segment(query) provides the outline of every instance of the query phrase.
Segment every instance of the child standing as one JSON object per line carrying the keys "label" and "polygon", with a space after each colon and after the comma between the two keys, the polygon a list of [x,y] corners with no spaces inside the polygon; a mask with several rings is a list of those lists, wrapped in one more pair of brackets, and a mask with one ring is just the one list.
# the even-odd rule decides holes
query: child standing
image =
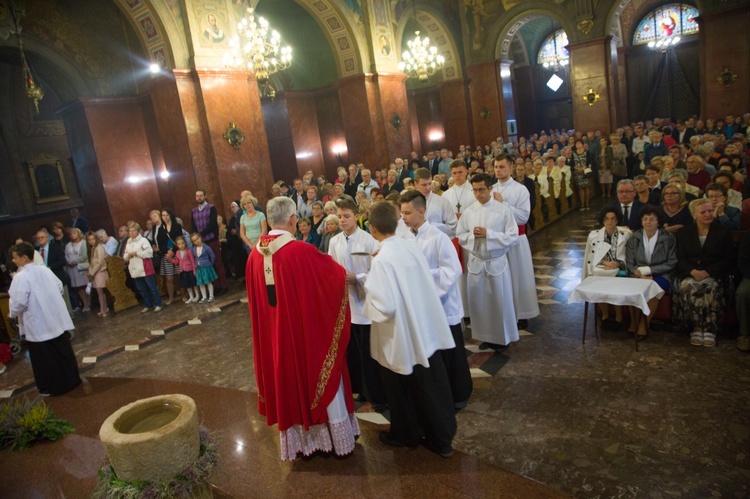
{"label": "child standing", "polygon": [[[196,268],[195,259],[192,251],[188,248],[186,240],[183,236],[176,237],[177,250],[171,260],[174,265],[178,265],[180,270],[180,287],[188,292],[189,298],[184,302],[187,304],[199,301],[198,291],[196,287]],[[183,291],[183,295],[186,293]]]}
{"label": "child standing", "polygon": [[[213,281],[217,280],[218,276],[213,267],[216,258],[214,253],[210,247],[203,244],[201,236],[197,233],[193,233],[190,238],[193,243],[192,250],[195,262],[196,271],[195,275],[197,284],[200,290],[202,297],[199,303],[210,302],[214,301],[214,292]],[[208,297],[206,289],[207,287],[208,293]]]}
{"label": "child standing", "polygon": [[574,174],[575,183],[578,189],[581,202],[581,206],[580,211],[588,210],[590,209],[589,202],[591,195],[591,180],[593,176],[593,170],[587,166],[580,164],[576,164]]}

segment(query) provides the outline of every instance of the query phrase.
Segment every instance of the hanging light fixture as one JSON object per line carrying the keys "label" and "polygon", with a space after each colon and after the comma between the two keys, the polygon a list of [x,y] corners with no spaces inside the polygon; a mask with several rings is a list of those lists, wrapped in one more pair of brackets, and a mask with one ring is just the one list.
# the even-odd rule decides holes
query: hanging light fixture
{"label": "hanging light fixture", "polygon": [[9,0],[9,4],[15,27],[20,53],[23,73],[24,87],[27,98],[33,101],[36,113],[39,114],[39,108],[38,103],[43,99],[45,94],[44,90],[34,79],[29,66],[25,55],[24,46],[21,36],[21,29],[16,10],[12,2]]}
{"label": "hanging light fixture", "polygon": [[[398,69],[411,77],[415,77],[422,81],[426,80],[444,66],[445,60],[443,56],[438,54],[436,47],[430,45],[429,37],[421,38],[419,30],[416,30],[414,39],[407,42],[408,50],[404,51],[402,55],[402,60],[398,65]],[[416,7],[413,1],[415,21],[416,19]]]}
{"label": "hanging light fixture", "polygon": [[253,8],[247,8],[247,14],[237,26],[238,33],[230,41],[230,51],[225,55],[224,65],[228,67],[245,68],[253,71],[258,81],[262,97],[275,97],[275,90],[269,80],[270,75],[288,68],[292,61],[292,51],[290,46],[281,46],[281,37],[279,33],[271,28],[267,20],[260,16],[256,19]]}

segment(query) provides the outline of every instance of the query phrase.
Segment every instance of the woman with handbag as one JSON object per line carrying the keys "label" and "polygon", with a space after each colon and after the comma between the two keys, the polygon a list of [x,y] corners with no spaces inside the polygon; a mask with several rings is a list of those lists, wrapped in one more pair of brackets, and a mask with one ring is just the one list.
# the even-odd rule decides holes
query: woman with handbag
{"label": "woman with handbag", "polygon": [[155,272],[152,260],[153,250],[149,241],[140,234],[141,228],[139,224],[135,222],[131,222],[128,226],[128,239],[123,257],[128,264],[128,269],[144,301],[145,306],[140,313],[145,313],[153,308],[154,313],[162,310],[162,301],[154,276]]}
{"label": "woman with handbag", "polygon": [[[620,220],[617,211],[613,208],[605,208],[602,212],[599,222],[604,226],[600,229],[592,231],[589,235],[587,241],[582,276],[582,280],[589,276],[620,277],[626,276],[626,244],[632,233],[627,226],[618,226]],[[614,307],[615,319],[618,324],[623,322],[622,307],[605,304],[598,304],[603,322],[609,319],[610,307]]]}
{"label": "woman with handbag", "polygon": [[165,278],[168,298],[164,305],[170,305],[174,299],[175,291],[175,282],[176,278],[179,274],[179,267],[173,264],[172,260],[176,246],[176,238],[182,235],[182,228],[180,224],[176,222],[174,212],[170,209],[166,208],[159,211],[154,209],[150,214],[150,218],[154,225],[152,232],[153,236],[153,244],[154,256],[153,261],[155,270]]}
{"label": "woman with handbag", "polygon": [[70,281],[70,288],[76,292],[83,306],[82,312],[90,312],[90,296],[84,291],[89,282],[88,273],[89,264],[87,252],[87,246],[80,228],[70,228],[70,240],[65,247],[65,255],[68,266],[66,268]]}

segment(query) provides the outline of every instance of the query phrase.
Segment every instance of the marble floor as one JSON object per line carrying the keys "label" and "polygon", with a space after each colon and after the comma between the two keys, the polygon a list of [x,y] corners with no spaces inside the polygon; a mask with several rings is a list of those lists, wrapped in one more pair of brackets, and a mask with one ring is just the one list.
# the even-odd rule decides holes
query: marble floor
{"label": "marble floor", "polygon": [[[605,331],[581,344],[583,305],[566,303],[569,293],[579,282],[585,237],[594,224],[594,211],[573,213],[530,238],[542,315],[530,321],[520,340],[502,353],[479,352],[474,341],[466,343],[475,387],[469,406],[459,414],[454,457],[444,461],[425,451],[391,450],[377,442],[377,432],[387,424],[388,414],[375,413],[367,403],[357,409],[363,432],[352,460],[319,457],[291,464],[278,462],[278,436],[254,413],[254,382],[249,322],[242,283],[237,281],[213,306],[173,304],[158,314],[141,315],[136,308],[102,319],[92,315],[77,319],[74,346],[83,374],[89,381],[82,394],[46,399],[51,407],[79,427],[77,433],[55,444],[44,444],[23,454],[0,451],[0,469],[23,469],[21,484],[34,482],[38,488],[18,488],[17,476],[0,473],[0,497],[87,497],[93,486],[92,477],[103,456],[95,435],[104,417],[134,399],[172,389],[194,395],[201,410],[224,431],[226,410],[217,410],[216,402],[237,408],[229,429],[228,468],[254,470],[259,481],[255,488],[222,472],[214,484],[228,497],[276,497],[313,494],[313,490],[327,490],[329,496],[452,497],[553,497],[558,494],[586,497],[745,497],[750,496],[750,357],[736,350],[731,329],[719,336],[717,348],[690,347],[685,333],[654,330],[636,352],[626,332]],[[35,393],[29,362],[22,354],[9,364],[8,372],[0,378],[0,398]],[[43,455],[54,460],[77,448],[77,440],[88,455],[76,454],[77,467],[63,466],[66,480],[32,471]],[[233,431],[246,431],[245,439],[256,439],[266,458],[259,461],[240,454]],[[65,487],[70,476],[82,478],[77,486]],[[274,487],[273,477],[285,477]]]}

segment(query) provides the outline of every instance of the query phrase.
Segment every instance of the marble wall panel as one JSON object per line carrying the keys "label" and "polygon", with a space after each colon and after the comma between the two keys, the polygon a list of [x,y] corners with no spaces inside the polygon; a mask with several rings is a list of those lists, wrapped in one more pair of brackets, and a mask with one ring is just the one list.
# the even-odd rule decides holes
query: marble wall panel
{"label": "marble wall panel", "polygon": [[[413,148],[409,123],[409,108],[405,83],[407,75],[399,74],[377,74],[376,81],[378,86],[380,103],[384,124],[387,156],[377,166],[381,167],[387,165],[397,157],[407,157]],[[401,125],[394,126],[392,120],[397,115]]]}
{"label": "marble wall panel", "polygon": [[[732,114],[743,113],[750,109],[750,57],[748,56],[750,44],[750,4],[737,8],[704,15],[698,18],[700,27],[701,73],[701,88],[702,116],[716,118]],[[721,85],[716,79],[726,67],[738,77],[729,85]]]}
{"label": "marble wall panel", "polygon": [[[311,170],[316,176],[325,175],[329,178],[335,178],[336,164],[325,165],[324,160],[314,97],[310,92],[290,92],[285,93],[290,126],[299,175],[303,175],[306,171]],[[333,175],[329,173],[332,169]]]}
{"label": "marble wall panel", "polygon": [[627,67],[626,56],[628,49],[624,47],[617,48],[618,79],[619,97],[620,106],[619,110],[617,127],[623,126],[631,121],[627,113],[628,105]]}
{"label": "marble wall panel", "polygon": [[[162,173],[166,170],[166,165],[162,143],[160,139],[158,127],[153,105],[150,97],[143,99],[141,103],[141,109],[143,116],[144,127],[151,158],[153,173],[159,195],[154,201],[155,206],[152,209],[158,209],[169,208],[174,210],[174,197],[170,188],[169,182],[162,177]],[[189,196],[184,191],[178,193],[178,197],[184,201],[189,201]],[[184,221],[186,216],[189,212],[182,211],[175,213]]]}
{"label": "marble wall panel", "polygon": [[[418,120],[420,142],[423,148],[422,152],[426,154],[427,150],[433,150],[437,148],[448,147],[452,147],[446,134],[444,127],[441,97],[439,87],[431,87],[429,88],[412,91],[412,98],[414,102],[414,107]],[[438,136],[438,140],[434,140],[434,136]]]}
{"label": "marble wall panel", "polygon": [[[327,178],[335,178],[337,166],[347,166],[350,161],[338,89],[333,87],[316,92],[314,98],[315,110],[321,144],[323,159],[326,169]],[[341,159],[338,158],[335,151],[341,151]]]}
{"label": "marble wall panel", "polygon": [[[197,76],[192,70],[175,70],[174,75],[187,138],[190,155],[190,162],[194,178],[195,186],[186,192],[193,191],[193,196],[189,196],[194,204],[194,189],[202,188],[212,195],[219,192],[218,179],[213,166],[215,164],[203,104],[201,98]],[[185,225],[189,225],[188,220],[184,219]]]}
{"label": "marble wall panel", "polygon": [[392,114],[387,112],[382,105],[382,99],[379,84],[377,80],[377,75],[368,74],[364,76],[364,81],[369,111],[366,117],[370,122],[373,133],[374,157],[372,162],[365,165],[378,168],[388,165],[390,158],[388,146],[388,130]]}
{"label": "marble wall panel", "polygon": [[[258,87],[255,78],[244,72],[196,69],[200,89],[200,94],[210,137],[210,144],[215,162],[213,168],[218,182],[219,192],[210,197],[219,208],[220,213],[228,212],[231,201],[237,198],[242,190],[248,189],[252,191],[262,205],[268,200],[273,182],[273,176]],[[226,142],[223,136],[230,123],[234,123],[245,135],[244,141],[239,149],[235,149]]]}
{"label": "marble wall panel", "polygon": [[514,69],[515,83],[515,90],[514,95],[517,111],[516,116],[519,134],[527,137],[534,133],[538,133],[540,128],[537,121],[536,97],[534,90],[536,87],[534,80],[535,73],[532,66],[523,66]]}
{"label": "marble wall panel", "polygon": [[[407,94],[409,110],[409,128],[412,140],[413,147],[417,152],[423,151],[423,145],[421,138],[418,114],[415,100],[413,92]],[[424,147],[429,147],[430,143],[426,143]]]}
{"label": "marble wall panel", "polygon": [[444,129],[445,139],[449,147],[458,150],[458,146],[462,144],[471,144],[473,148],[476,145],[473,136],[470,105],[468,89],[468,81],[461,79],[456,79],[445,82],[440,86],[439,93],[442,115],[442,121]]}
{"label": "marble wall panel", "polygon": [[288,113],[286,96],[282,95],[272,100],[268,99],[262,100],[263,117],[271,160],[271,166],[274,179],[281,180],[291,183],[294,178],[301,176],[298,170]]}
{"label": "marble wall panel", "polygon": [[[609,84],[610,80],[609,69],[610,37],[604,37],[568,45],[570,60],[571,96],[573,105],[575,129],[585,131],[598,130],[608,134],[611,129],[614,118],[611,111],[612,102],[612,96]],[[590,88],[599,94],[600,98],[594,105],[590,105],[582,100]]]}
{"label": "marble wall panel", "polygon": [[[348,162],[353,163],[363,163],[367,165],[376,164],[376,146],[372,120],[370,116],[371,110],[369,106],[368,94],[364,74],[339,80],[338,93],[348,152]],[[373,109],[372,113],[377,113],[377,109]]]}
{"label": "marble wall panel", "polygon": [[[184,222],[189,219],[190,213],[195,204],[193,193],[197,189],[196,177],[187,129],[187,120],[182,107],[176,79],[171,76],[153,80],[149,91],[160,144],[164,161],[164,169],[169,172],[168,183],[163,184],[162,191],[166,188],[167,192],[162,195],[162,199],[166,200],[171,197],[171,206]],[[157,171],[157,176],[162,172]]]}
{"label": "marble wall panel", "polygon": [[466,67],[466,73],[470,83],[471,112],[475,142],[481,145],[489,144],[502,133],[501,123],[505,123],[501,111],[501,99],[498,61],[490,61]]}

